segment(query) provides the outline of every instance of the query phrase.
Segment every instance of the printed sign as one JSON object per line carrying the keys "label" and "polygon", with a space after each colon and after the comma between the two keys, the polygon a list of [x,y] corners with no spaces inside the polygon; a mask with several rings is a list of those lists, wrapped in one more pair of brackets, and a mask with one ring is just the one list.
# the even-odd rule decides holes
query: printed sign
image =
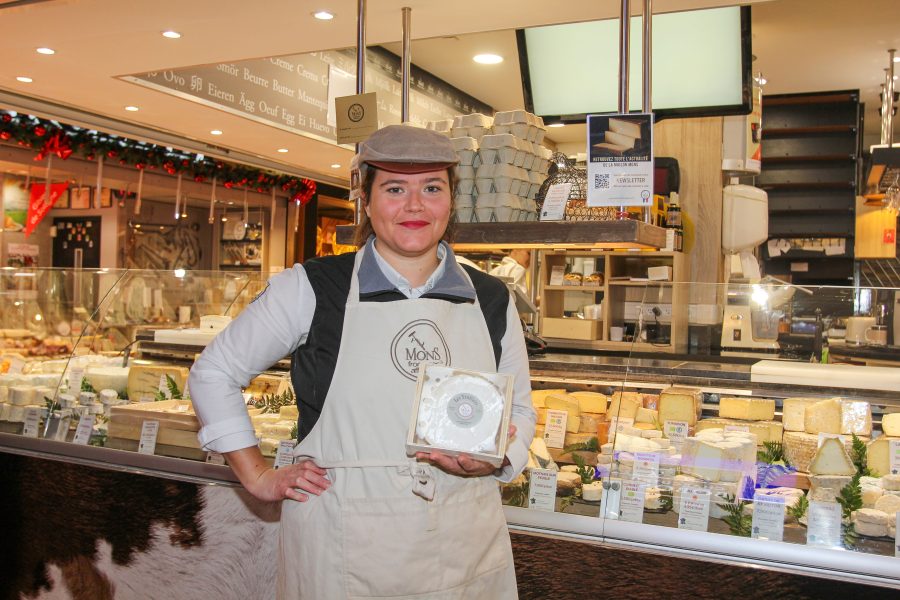
{"label": "printed sign", "polygon": [[95,419],[95,415],[88,413],[83,416],[79,421],[73,441],[73,443],[83,445],[88,445],[92,433]]}
{"label": "printed sign", "polygon": [[352,144],[364,141],[378,129],[377,108],[376,94],[373,92],[364,94],[335,98],[336,121],[337,125],[336,132],[338,144]]}
{"label": "printed sign", "polygon": [[682,529],[701,531],[707,531],[708,525],[710,505],[710,492],[708,489],[684,487],[681,494],[678,527]]}
{"label": "printed sign", "polygon": [[573,183],[562,183],[560,184],[554,184],[549,187],[545,196],[541,211],[540,221],[550,221],[563,220],[565,216],[565,210],[571,189]]}
{"label": "printed sign", "polygon": [[651,487],[655,487],[658,485],[659,477],[660,453],[656,452],[636,452],[634,455],[633,472],[633,479],[644,483]]}
{"label": "printed sign", "polygon": [[24,422],[24,426],[22,435],[26,437],[31,437],[35,438],[38,437],[41,413],[41,407],[27,407],[25,411]]}
{"label": "printed sign", "polygon": [[638,523],[642,523],[644,512],[644,507],[646,484],[640,481],[622,481],[622,491],[619,506],[619,520]]}
{"label": "printed sign", "polygon": [[900,474],[900,440],[890,440],[889,450],[890,460],[890,470],[892,475],[896,475]]}
{"label": "printed sign", "polygon": [[777,541],[783,541],[785,509],[785,498],[780,496],[760,495],[756,494],[753,500],[753,510],[751,530],[751,538],[762,539]]}
{"label": "printed sign", "polygon": [[680,449],[688,435],[689,427],[688,422],[682,421],[670,421],[668,420],[664,422],[664,436],[670,440],[671,445],[680,450]]}
{"label": "printed sign", "polygon": [[277,449],[274,464],[275,469],[294,464],[294,440],[281,440]]}
{"label": "printed sign", "polygon": [[653,187],[653,115],[649,113],[636,114],[604,115],[588,115],[587,168],[588,186],[587,205],[592,207],[613,206],[648,206],[652,205]]}
{"label": "printed sign", "polygon": [[556,471],[545,469],[530,469],[529,488],[529,496],[528,507],[533,509],[554,512],[557,487],[557,476]]}
{"label": "printed sign", "polygon": [[841,506],[835,502],[825,502],[811,501],[808,508],[807,545],[834,548],[841,547]]}
{"label": "printed sign", "polygon": [[548,409],[546,417],[544,439],[545,443],[548,448],[563,448],[568,416],[568,412],[554,409]]}
{"label": "printed sign", "polygon": [[148,420],[143,422],[141,434],[138,448],[138,452],[141,453],[151,455],[155,453],[155,449],[159,427],[159,421],[153,420]]}

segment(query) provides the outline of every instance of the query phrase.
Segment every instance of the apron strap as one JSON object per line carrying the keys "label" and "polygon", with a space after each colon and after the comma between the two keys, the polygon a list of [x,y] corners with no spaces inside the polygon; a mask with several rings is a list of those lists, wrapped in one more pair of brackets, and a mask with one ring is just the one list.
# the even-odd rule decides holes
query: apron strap
{"label": "apron strap", "polygon": [[[434,469],[431,465],[411,459],[405,461],[373,460],[338,461],[315,463],[325,469],[355,469],[378,468],[396,468],[399,475],[409,475],[413,482],[412,492],[427,501],[434,499],[436,485]],[[302,460],[310,457],[297,457]]]}

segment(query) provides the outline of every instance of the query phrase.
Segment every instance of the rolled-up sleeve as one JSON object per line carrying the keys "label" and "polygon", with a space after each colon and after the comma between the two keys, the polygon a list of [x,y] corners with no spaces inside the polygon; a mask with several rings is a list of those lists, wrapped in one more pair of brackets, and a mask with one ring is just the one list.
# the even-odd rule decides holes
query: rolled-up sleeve
{"label": "rolled-up sleeve", "polygon": [[499,372],[514,376],[514,383],[511,416],[511,422],[517,429],[515,436],[508,446],[506,455],[511,463],[502,468],[496,476],[499,481],[507,484],[519,475],[528,463],[530,445],[535,432],[536,416],[531,399],[531,385],[527,353],[519,316],[511,295],[507,311],[507,329],[501,341],[501,358],[498,368]]}
{"label": "rolled-up sleeve", "polygon": [[289,355],[307,339],[315,309],[315,295],[302,266],[296,266],[270,278],[266,289],[239,314],[206,348],[192,367],[189,378],[190,395],[201,426],[198,437],[203,449],[219,452],[228,452],[257,445],[257,439],[241,391],[255,377],[281,359]]}

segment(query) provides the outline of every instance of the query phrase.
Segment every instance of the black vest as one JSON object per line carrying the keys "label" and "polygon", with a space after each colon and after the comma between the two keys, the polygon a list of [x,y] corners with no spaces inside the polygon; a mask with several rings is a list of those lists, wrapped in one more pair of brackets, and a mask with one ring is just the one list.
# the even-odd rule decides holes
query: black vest
{"label": "black vest", "polygon": [[[321,413],[333,376],[341,343],[345,308],[350,289],[351,279],[356,253],[310,259],[303,265],[316,298],[316,307],[307,340],[291,355],[291,377],[299,410],[299,440],[304,439],[312,429]],[[471,278],[490,336],[496,362],[498,366],[502,351],[501,341],[506,332],[509,292],[502,281],[466,265],[461,265]],[[397,289],[361,296],[360,301],[387,302],[408,300]],[[421,297],[438,299],[458,303],[468,301],[454,296],[426,293]]]}

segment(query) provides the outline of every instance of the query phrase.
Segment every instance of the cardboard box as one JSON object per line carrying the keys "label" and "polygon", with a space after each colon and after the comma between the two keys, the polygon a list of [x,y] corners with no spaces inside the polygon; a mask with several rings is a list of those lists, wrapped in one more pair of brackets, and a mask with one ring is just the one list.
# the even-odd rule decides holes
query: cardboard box
{"label": "cardboard box", "polygon": [[602,332],[602,320],[544,317],[541,321],[541,329],[540,334],[542,337],[587,340],[597,340],[601,338]]}

